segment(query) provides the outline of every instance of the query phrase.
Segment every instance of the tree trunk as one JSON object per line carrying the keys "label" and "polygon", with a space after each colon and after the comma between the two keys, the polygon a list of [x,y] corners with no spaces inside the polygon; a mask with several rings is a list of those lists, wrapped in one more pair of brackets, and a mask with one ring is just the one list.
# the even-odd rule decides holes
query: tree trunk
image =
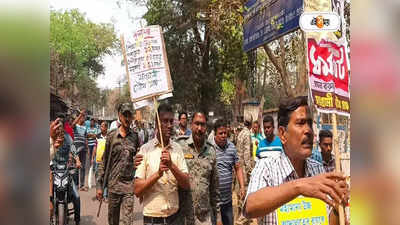
{"label": "tree trunk", "polygon": [[201,84],[200,108],[204,113],[208,113],[210,102],[208,101],[212,98],[210,98],[210,89],[212,86],[212,81],[210,72],[209,71],[209,61],[210,39],[209,37],[210,33],[208,25],[206,25],[204,38],[202,46],[203,46],[202,50],[201,74],[202,83]]}
{"label": "tree trunk", "polygon": [[240,97],[240,90],[241,82],[239,78],[236,78],[235,85],[235,97],[233,103],[233,120],[235,125],[239,122],[238,119],[238,118],[240,115],[240,106],[241,102]]}
{"label": "tree trunk", "polygon": [[298,48],[297,49],[297,81],[295,91],[295,95],[307,95],[307,83],[308,79],[307,68],[306,69],[307,64],[305,51],[307,51],[307,48],[304,36],[304,31],[299,31],[301,32],[300,39],[300,44]]}
{"label": "tree trunk", "polygon": [[261,94],[263,96],[265,92],[266,81],[267,73],[268,75],[267,62],[268,64],[267,59],[265,59],[265,62],[264,67],[265,65],[263,76],[263,82]]}
{"label": "tree trunk", "polygon": [[290,88],[289,78],[285,64],[285,52],[283,40],[282,36],[279,40],[281,56],[279,57],[273,55],[272,51],[268,45],[267,44],[263,45],[264,49],[268,56],[268,57],[271,61],[277,70],[279,74],[282,81],[284,91],[285,95],[289,97],[293,95],[291,87]]}

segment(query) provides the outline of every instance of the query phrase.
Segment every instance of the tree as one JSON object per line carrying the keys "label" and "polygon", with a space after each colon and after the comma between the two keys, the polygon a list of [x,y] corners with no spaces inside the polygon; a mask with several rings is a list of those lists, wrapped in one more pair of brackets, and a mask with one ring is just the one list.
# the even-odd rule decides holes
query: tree
{"label": "tree", "polygon": [[100,92],[96,85],[95,78],[104,72],[104,67],[101,61],[104,54],[112,54],[119,46],[112,24],[96,24],[86,19],[84,14],[80,13],[76,8],[65,12],[50,10],[50,55],[51,59],[50,68],[50,75],[52,83],[57,91],[64,95],[74,103],[78,103],[82,107],[87,108],[100,103]]}
{"label": "tree", "polygon": [[285,96],[290,97],[299,95],[303,95],[307,93],[307,78],[306,69],[305,48],[305,44],[304,35],[302,31],[298,30],[288,34],[268,44],[265,44],[263,47],[269,59],[272,63],[277,71],[282,83],[283,88]]}
{"label": "tree", "polygon": [[[243,35],[241,22],[243,19],[241,15],[243,8],[234,1],[223,1],[226,7],[224,12],[220,11],[221,1],[148,0],[147,5],[148,10],[144,17],[149,25],[158,24],[163,28],[166,46],[173,84],[175,88],[173,102],[181,109],[189,111],[199,108],[206,112],[212,110],[219,114],[225,114],[232,110],[231,105],[237,106],[238,93],[243,93],[243,87],[248,71],[246,54],[242,50]],[[226,23],[221,24],[222,20]]]}
{"label": "tree", "polygon": [[205,111],[214,107],[206,105],[222,106],[227,110],[233,110],[235,120],[242,112],[242,101],[255,91],[255,97],[259,99],[264,95],[265,99],[265,106],[276,107],[281,99],[288,96],[302,95],[307,93],[307,81],[304,36],[299,29],[265,45],[257,51],[257,72],[254,76],[255,86],[250,85],[253,78],[247,55],[242,49],[243,41],[243,16],[245,0],[213,0],[209,1],[183,0],[147,0],[148,11],[144,17],[149,25],[156,24],[163,26],[169,62],[175,89],[174,94],[174,103],[180,104],[181,108],[190,109],[199,106]]}

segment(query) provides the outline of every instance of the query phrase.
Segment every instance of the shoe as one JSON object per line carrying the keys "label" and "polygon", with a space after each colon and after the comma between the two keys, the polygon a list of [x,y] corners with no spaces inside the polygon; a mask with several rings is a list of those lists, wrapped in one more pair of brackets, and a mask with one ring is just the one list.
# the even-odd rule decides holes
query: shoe
{"label": "shoe", "polygon": [[50,217],[49,224],[50,225],[54,225],[53,217]]}
{"label": "shoe", "polygon": [[78,225],[80,224],[80,221],[75,221],[75,224]]}

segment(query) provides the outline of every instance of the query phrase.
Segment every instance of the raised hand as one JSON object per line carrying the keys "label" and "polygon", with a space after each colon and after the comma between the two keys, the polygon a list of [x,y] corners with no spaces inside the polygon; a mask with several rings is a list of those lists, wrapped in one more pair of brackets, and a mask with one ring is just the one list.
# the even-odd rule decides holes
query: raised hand
{"label": "raised hand", "polygon": [[57,118],[55,121],[51,122],[50,127],[50,137],[54,140],[56,139],[57,131],[57,129],[63,124],[61,123],[60,122],[60,118]]}
{"label": "raised hand", "polygon": [[99,200],[103,199],[103,190],[101,189],[97,189],[96,194],[96,195],[97,200],[101,201]]}

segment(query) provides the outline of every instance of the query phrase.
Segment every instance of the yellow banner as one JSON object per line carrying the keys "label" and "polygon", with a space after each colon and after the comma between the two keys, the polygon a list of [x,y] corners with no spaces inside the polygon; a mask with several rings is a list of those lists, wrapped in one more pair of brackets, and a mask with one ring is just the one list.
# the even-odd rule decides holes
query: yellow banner
{"label": "yellow banner", "polygon": [[277,217],[278,225],[328,225],[329,221],[328,220],[328,216],[327,207],[326,203],[318,199],[300,196],[293,200],[288,203],[277,209]]}
{"label": "yellow banner", "polygon": [[104,153],[106,141],[106,139],[98,139],[97,142],[96,158],[96,162],[98,162],[98,163],[102,161],[102,157]]}

